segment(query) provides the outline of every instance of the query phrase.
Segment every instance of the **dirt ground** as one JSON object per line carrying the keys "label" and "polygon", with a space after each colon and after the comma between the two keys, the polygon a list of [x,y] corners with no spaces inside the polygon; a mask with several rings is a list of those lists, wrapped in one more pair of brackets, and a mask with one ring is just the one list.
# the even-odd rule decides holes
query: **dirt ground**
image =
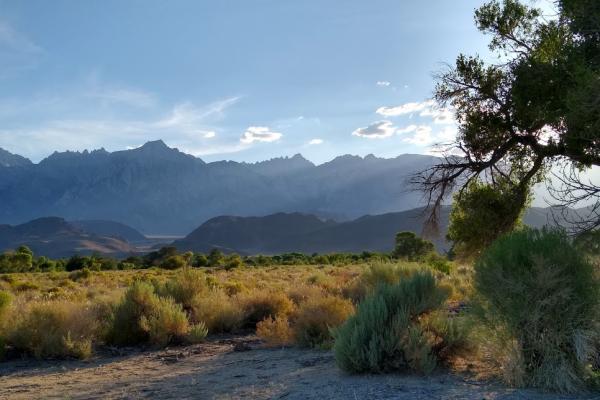
{"label": "dirt ground", "polygon": [[508,389],[496,383],[476,381],[465,375],[442,373],[427,377],[404,375],[353,376],[341,372],[335,365],[332,353],[325,351],[290,349],[266,349],[253,337],[213,339],[200,345],[154,351],[125,350],[123,355],[108,351],[88,361],[51,361],[19,360],[0,363],[0,399],[273,399],[407,399],[471,399],[476,400],[507,399],[599,399],[600,395],[562,396],[527,390]]}

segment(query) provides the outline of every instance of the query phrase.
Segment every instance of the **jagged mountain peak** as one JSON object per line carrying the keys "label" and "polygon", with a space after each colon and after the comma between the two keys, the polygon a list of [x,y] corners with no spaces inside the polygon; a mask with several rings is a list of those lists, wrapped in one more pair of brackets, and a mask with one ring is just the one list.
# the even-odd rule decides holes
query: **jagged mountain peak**
{"label": "jagged mountain peak", "polygon": [[156,151],[171,150],[162,139],[158,139],[158,140],[149,141],[144,144],[137,149],[143,150],[150,151]]}
{"label": "jagged mountain peak", "polygon": [[10,152],[0,147],[0,167],[5,167],[26,166],[32,164],[30,160],[24,157]]}

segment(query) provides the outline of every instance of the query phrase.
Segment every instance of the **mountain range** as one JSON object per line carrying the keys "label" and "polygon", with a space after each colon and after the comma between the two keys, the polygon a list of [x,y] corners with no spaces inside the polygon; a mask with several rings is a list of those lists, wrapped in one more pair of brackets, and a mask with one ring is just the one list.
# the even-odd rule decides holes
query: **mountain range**
{"label": "mountain range", "polygon": [[70,222],[58,217],[46,217],[33,220],[29,222],[15,226],[7,225],[0,225],[0,252],[15,249],[21,245],[26,245],[33,251],[36,256],[43,256],[55,258],[68,257],[74,254],[84,254],[99,253],[117,257],[138,252],[139,250],[134,244],[127,239],[144,238],[140,233],[122,224],[109,221],[82,221]]}
{"label": "mountain range", "polygon": [[[222,216],[211,219],[182,239],[176,241],[172,244],[182,251],[207,252],[214,248],[218,248],[225,252],[235,252],[241,254],[277,254],[289,252],[299,252],[307,254],[341,252],[359,253],[363,251],[390,252],[394,247],[395,234],[402,231],[410,231],[421,235],[427,214],[423,207],[405,211],[375,215],[366,215],[351,221],[341,222],[320,219],[313,215],[294,213],[282,213],[261,217],[246,217]],[[438,251],[443,252],[448,251],[451,245],[445,238],[449,224],[450,206],[441,206],[439,218],[439,230],[436,235],[427,237],[435,244]],[[539,228],[553,223],[551,208],[529,208],[524,217],[524,223],[530,226]]]}
{"label": "mountain range", "polygon": [[[364,216],[350,221],[340,222],[320,218],[314,215],[298,213],[278,213],[261,217],[220,216],[208,220],[185,237],[174,241],[164,238],[151,239],[132,228],[118,222],[97,220],[85,221],[69,221],[56,217],[40,218],[21,225],[0,225],[0,252],[26,245],[32,249],[36,255],[58,258],[68,257],[74,254],[84,254],[99,253],[115,257],[144,253],[161,246],[170,245],[177,247],[180,251],[208,252],[215,248],[227,253],[233,252],[244,255],[265,254],[277,254],[289,252],[316,253],[349,252],[356,253],[364,251],[389,252],[393,249],[395,233],[402,231],[412,231],[420,235],[426,215],[423,207],[401,212]],[[450,212],[450,206],[443,206],[440,211],[440,223],[438,235],[429,238],[440,252],[448,251],[450,244],[445,240]],[[552,208],[530,208],[524,218],[524,223],[536,227],[552,224]]]}
{"label": "mountain range", "polygon": [[147,143],[136,149],[112,152],[101,150],[77,152],[56,152],[37,164],[22,157],[0,150],[0,223],[19,224],[36,218],[57,215],[69,220],[112,220],[126,224],[146,234],[185,235],[211,218],[222,215],[255,216],[296,212],[339,221],[348,221],[367,214],[381,214],[408,210],[421,206],[421,194],[410,190],[406,182],[410,175],[435,163],[437,158],[431,156],[406,154],[390,159],[344,155],[320,165],[315,165],[298,154],[256,163],[225,161],[206,163],[201,159],[169,147],[160,140]]}

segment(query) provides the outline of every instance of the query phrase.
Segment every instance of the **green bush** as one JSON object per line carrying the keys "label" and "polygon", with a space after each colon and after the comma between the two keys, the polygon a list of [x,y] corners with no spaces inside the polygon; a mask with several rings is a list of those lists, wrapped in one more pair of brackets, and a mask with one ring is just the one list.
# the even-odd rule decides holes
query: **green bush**
{"label": "green bush", "polygon": [[451,273],[452,269],[452,266],[449,260],[444,257],[434,252],[432,252],[423,258],[423,262],[435,270],[443,273],[447,275]]}
{"label": "green bush", "polygon": [[91,309],[86,305],[67,302],[51,302],[34,304],[26,310],[17,320],[16,324],[10,332],[8,342],[17,349],[33,355],[38,358],[62,358],[66,357],[87,358],[92,354],[92,341],[96,336],[98,325],[96,317]]}
{"label": "green bush", "polygon": [[423,270],[422,266],[415,263],[398,264],[394,263],[373,263],[368,266],[360,276],[359,278],[352,282],[350,286],[344,289],[345,295],[354,301],[358,302],[363,299],[369,294],[373,293],[378,286],[383,285],[390,285],[398,283],[402,279],[409,277],[417,270]]}
{"label": "green bush", "polygon": [[440,308],[449,294],[437,285],[432,274],[426,271],[415,271],[411,277],[403,279],[398,283],[379,286],[375,293],[364,300],[358,307],[356,314],[350,317],[344,324],[334,331],[334,350],[336,361],[339,367],[348,372],[371,372],[376,373],[407,369],[425,373],[432,372],[442,354],[447,354],[444,338],[440,337],[425,324],[421,322],[430,313]]}
{"label": "green bush", "polygon": [[174,303],[171,298],[159,298],[155,309],[147,315],[141,316],[139,324],[142,329],[148,333],[148,342],[154,345],[161,346],[165,346],[173,342],[180,342],[188,335],[190,328],[187,317],[180,304]]}
{"label": "green bush", "polygon": [[203,342],[208,334],[208,329],[204,323],[199,323],[192,325],[185,340],[189,343],[194,344]]}
{"label": "green bush", "polygon": [[169,281],[163,286],[157,289],[158,294],[164,297],[172,297],[175,302],[181,304],[186,311],[190,312],[194,305],[196,297],[205,295],[210,291],[206,279],[206,275],[202,272],[188,268],[184,268],[176,274],[174,278]]}
{"label": "green bush", "polygon": [[117,345],[131,345],[147,343],[158,345],[164,345],[170,342],[180,340],[189,332],[189,324],[185,313],[180,305],[175,303],[171,297],[161,298],[156,294],[152,285],[138,280],[129,287],[123,299],[116,307],[112,327],[108,334],[108,341]]}
{"label": "green bush", "polygon": [[[491,334],[484,335],[484,345],[502,350],[513,349],[510,357],[502,357],[500,366],[505,373],[505,379],[511,384],[532,386],[564,392],[573,392],[583,387],[593,347],[592,343],[597,330],[600,287],[592,266],[572,244],[564,233],[559,231],[541,231],[528,229],[509,234],[495,242],[482,256],[475,266],[474,286],[478,294],[478,315]],[[501,342],[492,344],[492,339]]]}

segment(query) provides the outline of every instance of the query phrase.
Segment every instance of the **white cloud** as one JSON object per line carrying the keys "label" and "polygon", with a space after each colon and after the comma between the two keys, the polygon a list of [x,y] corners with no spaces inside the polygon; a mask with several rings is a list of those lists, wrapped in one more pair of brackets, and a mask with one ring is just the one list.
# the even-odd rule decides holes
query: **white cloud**
{"label": "white cloud", "polygon": [[439,107],[434,100],[427,100],[422,102],[412,102],[393,107],[381,107],[376,110],[376,113],[388,117],[395,117],[405,115],[410,115],[411,119],[416,112],[421,117],[432,119],[435,124],[446,125],[450,125],[455,124],[455,120],[453,110],[453,108]]}
{"label": "white cloud", "polygon": [[311,140],[307,143],[310,145],[319,145],[323,143],[323,140],[319,138],[316,138]]}
{"label": "white cloud", "polygon": [[416,125],[409,125],[409,126],[402,128],[399,129],[395,132],[400,135],[407,133],[409,133],[414,131],[419,127]]}
{"label": "white cloud", "polygon": [[398,133],[415,133],[411,136],[404,138],[405,142],[418,146],[425,146],[436,145],[436,150],[444,149],[447,145],[455,140],[457,133],[457,129],[454,127],[446,127],[438,131],[434,131],[432,127],[427,125],[420,125],[418,126],[412,125],[402,130],[398,130]]}
{"label": "white cloud", "polygon": [[249,126],[240,139],[242,143],[250,144],[256,141],[261,142],[273,142],[279,140],[283,136],[281,133],[272,131],[267,127],[253,126]]}
{"label": "white cloud", "polygon": [[359,128],[352,132],[353,136],[363,137],[371,139],[376,139],[385,138],[389,137],[393,135],[396,129],[390,121],[383,120],[375,122],[366,127]]}
{"label": "white cloud", "polygon": [[386,87],[390,86],[391,84],[391,82],[387,81],[377,81],[376,84],[377,86]]}
{"label": "white cloud", "polygon": [[421,102],[416,102],[406,103],[398,106],[392,107],[381,107],[376,110],[376,113],[386,117],[393,117],[403,115],[412,114],[416,112],[419,112],[427,108],[429,108],[435,103],[431,100]]}
{"label": "white cloud", "polygon": [[413,136],[405,138],[404,141],[418,146],[426,146],[431,144],[435,141],[432,135],[432,131],[431,127],[425,125],[421,125],[416,128]]}
{"label": "white cloud", "polygon": [[442,143],[446,143],[453,142],[457,139],[456,138],[458,132],[456,128],[457,127],[446,127],[436,135],[436,140]]}
{"label": "white cloud", "polygon": [[431,117],[436,124],[452,124],[455,122],[453,113],[451,109],[447,108],[440,108],[433,106],[430,108],[424,109],[419,115],[423,117]]}
{"label": "white cloud", "polygon": [[216,136],[216,132],[214,131],[206,131],[205,133],[204,131],[203,137],[206,138],[214,138]]}

